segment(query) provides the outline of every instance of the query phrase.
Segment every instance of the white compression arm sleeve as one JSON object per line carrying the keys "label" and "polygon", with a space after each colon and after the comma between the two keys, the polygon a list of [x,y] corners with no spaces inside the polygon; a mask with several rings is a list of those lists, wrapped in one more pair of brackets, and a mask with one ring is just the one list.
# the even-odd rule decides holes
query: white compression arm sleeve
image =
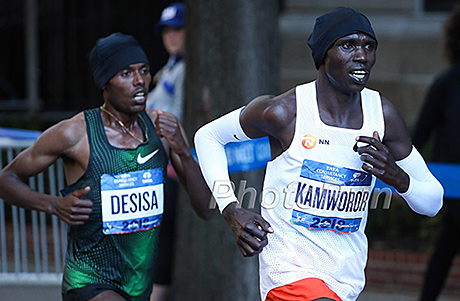
{"label": "white compression arm sleeve", "polygon": [[225,148],[226,143],[251,140],[244,132],[240,124],[239,119],[240,114],[243,108],[240,108],[225,115],[205,125],[198,130],[195,135],[194,141],[200,167],[202,171],[204,178],[209,186],[221,212],[232,202],[238,202],[231,185],[228,169]]}
{"label": "white compression arm sleeve", "polygon": [[417,213],[429,216],[435,216],[442,207],[444,190],[442,186],[436,178],[432,174],[427,167],[425,161],[415,147],[412,147],[411,153],[405,158],[395,163],[408,174],[410,179],[408,190],[405,192],[400,194],[406,201],[411,209]]}

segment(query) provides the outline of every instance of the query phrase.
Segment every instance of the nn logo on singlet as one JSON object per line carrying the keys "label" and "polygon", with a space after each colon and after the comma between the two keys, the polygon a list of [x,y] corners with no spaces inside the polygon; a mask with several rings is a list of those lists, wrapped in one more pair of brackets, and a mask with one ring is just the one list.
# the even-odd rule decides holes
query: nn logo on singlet
{"label": "nn logo on singlet", "polygon": [[302,140],[302,144],[304,148],[309,149],[311,149],[315,147],[317,142],[316,138],[312,135],[310,134],[306,134],[308,135],[303,136]]}
{"label": "nn logo on singlet", "polygon": [[[307,149],[311,149],[315,147],[318,141],[317,141],[316,137],[310,134],[306,134],[308,135],[303,136],[302,143],[303,147]],[[320,139],[319,138],[319,143],[322,144],[322,140]]]}
{"label": "nn logo on singlet", "polygon": [[304,136],[303,135],[302,143],[303,147],[307,149],[311,149],[315,147],[317,143],[320,144],[325,145],[329,145],[330,141],[326,139],[319,139],[317,140],[314,135],[308,134]]}

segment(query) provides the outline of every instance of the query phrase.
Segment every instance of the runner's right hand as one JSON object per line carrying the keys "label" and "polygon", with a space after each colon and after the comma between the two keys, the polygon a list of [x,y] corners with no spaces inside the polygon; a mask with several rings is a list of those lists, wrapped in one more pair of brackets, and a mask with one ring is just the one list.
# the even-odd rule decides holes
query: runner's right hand
{"label": "runner's right hand", "polygon": [[83,225],[86,220],[88,220],[90,215],[92,212],[93,201],[85,199],[80,198],[85,195],[92,189],[88,186],[80,190],[77,190],[63,197],[57,198],[50,204],[50,213],[55,215],[70,226],[74,226]]}
{"label": "runner's right hand", "polygon": [[222,214],[231,227],[235,237],[238,246],[243,256],[250,257],[261,253],[264,247],[268,244],[267,233],[273,233],[273,230],[268,222],[258,214],[252,212],[242,208],[235,202],[228,205],[224,210]]}

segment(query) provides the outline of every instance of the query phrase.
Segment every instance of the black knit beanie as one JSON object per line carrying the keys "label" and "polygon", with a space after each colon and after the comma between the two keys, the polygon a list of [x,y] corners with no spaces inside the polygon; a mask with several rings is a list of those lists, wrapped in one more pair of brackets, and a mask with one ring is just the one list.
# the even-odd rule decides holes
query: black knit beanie
{"label": "black knit beanie", "polygon": [[120,33],[114,33],[106,37],[98,39],[89,56],[89,62],[95,83],[100,89],[108,83],[110,79],[114,77],[118,72],[132,64],[141,63],[149,63],[149,62],[145,53],[138,42],[134,37]]}
{"label": "black knit beanie", "polygon": [[326,54],[330,47],[340,38],[350,34],[359,33],[363,33],[369,35],[377,41],[377,39],[373,30],[370,22],[365,15],[350,8],[344,7],[339,7],[317,18],[312,32],[307,41],[312,51],[312,56],[317,70],[323,62]]}

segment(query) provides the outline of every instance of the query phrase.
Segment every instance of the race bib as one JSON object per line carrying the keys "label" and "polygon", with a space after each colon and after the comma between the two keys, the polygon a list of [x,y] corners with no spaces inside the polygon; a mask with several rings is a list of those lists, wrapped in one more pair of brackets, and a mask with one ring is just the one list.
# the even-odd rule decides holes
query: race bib
{"label": "race bib", "polygon": [[302,226],[311,230],[327,230],[342,233],[349,233],[358,231],[369,199],[372,185],[372,176],[364,171],[351,169],[304,159],[299,180],[297,184],[295,203],[290,222],[296,225]]}
{"label": "race bib", "polygon": [[101,193],[102,211],[103,233],[108,235],[113,234],[125,234],[135,232],[148,230],[158,226],[162,217],[164,206],[163,172],[161,168],[136,171],[115,175],[103,174],[101,177]]}

